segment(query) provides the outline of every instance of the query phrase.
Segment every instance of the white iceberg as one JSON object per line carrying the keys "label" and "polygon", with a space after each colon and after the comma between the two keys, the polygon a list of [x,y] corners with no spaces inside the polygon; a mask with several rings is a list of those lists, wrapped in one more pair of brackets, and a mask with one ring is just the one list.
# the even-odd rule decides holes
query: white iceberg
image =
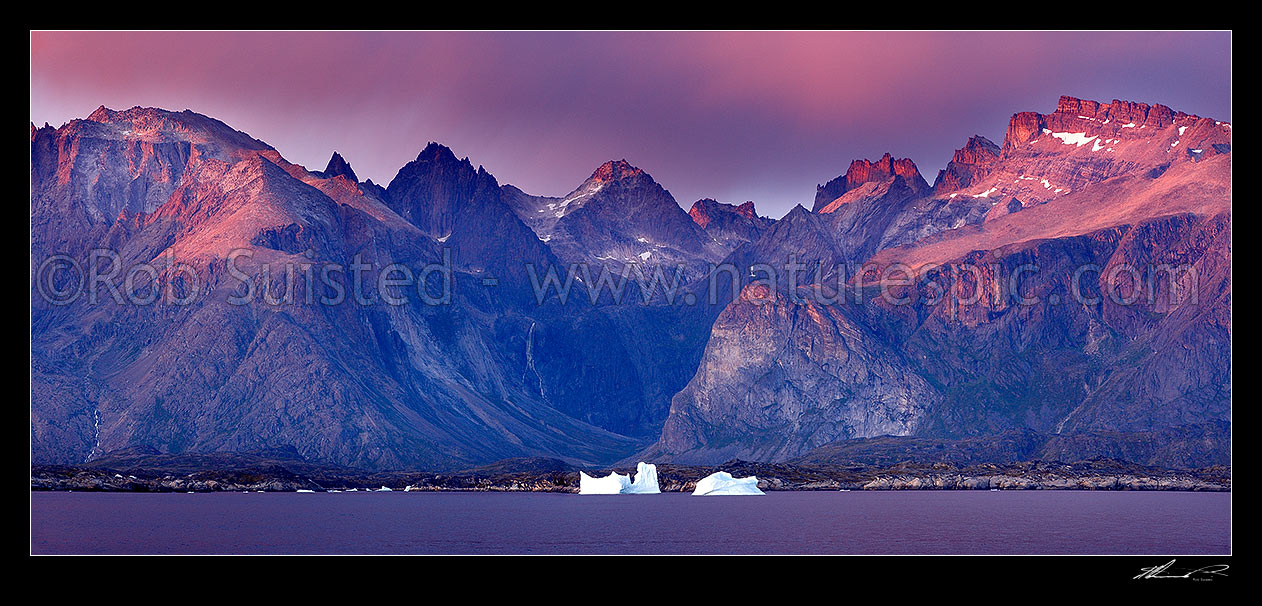
{"label": "white iceberg", "polygon": [[728,473],[720,471],[710,475],[697,482],[693,496],[738,495],[761,495],[765,494],[757,487],[757,476],[751,476],[744,478],[735,478]]}
{"label": "white iceberg", "polygon": [[632,482],[623,492],[623,494],[660,494],[657,473],[655,465],[643,462],[639,462],[637,466],[637,471]]}
{"label": "white iceberg", "polygon": [[602,478],[597,478],[589,476],[585,473],[580,471],[580,494],[621,494],[625,488],[629,488],[631,484],[631,480],[628,476],[614,473]]}
{"label": "white iceberg", "polygon": [[637,471],[633,481],[630,476],[614,473],[604,477],[600,478],[590,476],[580,470],[580,494],[659,494],[660,490],[655,465],[641,462],[637,466]]}

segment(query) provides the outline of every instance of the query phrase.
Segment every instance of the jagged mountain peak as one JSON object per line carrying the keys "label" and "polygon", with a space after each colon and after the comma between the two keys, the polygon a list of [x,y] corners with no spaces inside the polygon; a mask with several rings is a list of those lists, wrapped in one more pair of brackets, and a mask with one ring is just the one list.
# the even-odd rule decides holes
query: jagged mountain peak
{"label": "jagged mountain peak", "polygon": [[472,165],[468,158],[459,159],[450,148],[442,144],[430,141],[417,155],[416,162],[434,162],[448,164],[453,164],[460,163],[467,164],[472,170]]}
{"label": "jagged mountain peak", "polygon": [[812,214],[812,213],[800,203],[795,205],[792,209],[781,218],[780,222],[784,223],[804,220]]}
{"label": "jagged mountain peak", "polygon": [[[584,207],[594,200],[605,197],[612,192],[623,192],[627,190],[642,190],[647,193],[634,195],[635,206],[645,203],[678,207],[674,199],[646,172],[623,159],[607,161],[599,167],[577,188],[562,198],[562,201],[548,208],[549,214],[557,218],[567,215]],[[617,199],[623,193],[614,193],[610,199]],[[614,205],[621,207],[622,203]]]}
{"label": "jagged mountain peak", "polygon": [[624,159],[619,160],[611,160],[603,164],[594,171],[589,180],[604,183],[634,178],[648,175],[643,170],[631,164]]}
{"label": "jagged mountain peak", "polygon": [[875,162],[864,159],[855,160],[851,164],[845,176],[850,188],[866,182],[887,179],[892,176],[900,176],[907,180],[914,187],[925,182],[915,164],[910,158],[895,158],[888,152]]}
{"label": "jagged mountain peak", "polygon": [[934,181],[933,190],[936,195],[946,194],[967,187],[986,175],[1001,155],[1001,148],[990,140],[980,135],[971,136],[965,146],[956,150],[950,163],[940,171]]}
{"label": "jagged mountain peak", "polygon": [[1182,118],[1198,118],[1198,116],[1175,111],[1165,105],[1115,99],[1110,103],[1101,103],[1097,101],[1080,99],[1072,96],[1060,96],[1055,113],[1089,117],[1157,127],[1166,126]]}
{"label": "jagged mountain peak", "polygon": [[970,137],[965,146],[956,150],[952,160],[963,163],[977,163],[977,154],[981,153],[997,155],[1000,150],[1000,146],[981,135],[975,135]]}
{"label": "jagged mountain peak", "polygon": [[446,175],[451,178],[461,174],[460,179],[466,179],[497,188],[499,184],[494,177],[480,165],[475,168],[468,157],[458,158],[450,148],[437,142],[429,142],[414,160],[405,164],[391,182],[389,187],[394,187],[404,181],[413,180],[422,176],[429,178],[438,175]]}
{"label": "jagged mountain peak", "polygon": [[350,164],[336,151],[334,151],[326,167],[323,172],[329,178],[343,176],[353,182],[358,182],[357,177],[352,169]]}
{"label": "jagged mountain peak", "polygon": [[712,219],[710,210],[720,203],[713,199],[708,198],[696,200],[689,210],[689,214],[693,221],[704,229],[709,224]]}
{"label": "jagged mountain peak", "polygon": [[739,205],[729,205],[712,198],[698,199],[688,211],[688,215],[703,230],[708,229],[716,220],[724,227],[731,227],[733,222],[741,222],[751,225],[761,226],[771,222],[770,218],[760,217],[753,207],[753,201],[748,201]]}
{"label": "jagged mountain peak", "polygon": [[694,222],[704,229],[710,224],[719,213],[729,213],[755,221],[760,219],[756,212],[753,200],[737,205],[719,202],[711,198],[704,198],[694,202],[688,213]]}
{"label": "jagged mountain peak", "polygon": [[819,211],[847,192],[869,182],[883,182],[893,179],[901,179],[911,188],[916,191],[928,191],[930,188],[913,161],[909,158],[895,158],[888,152],[877,160],[859,159],[852,161],[846,173],[822,185],[818,185],[813,211]]}
{"label": "jagged mountain peak", "polygon": [[114,112],[102,104],[87,117],[86,120],[97,122],[107,122]]}
{"label": "jagged mountain peak", "polygon": [[1217,126],[1226,124],[1192,114],[1174,110],[1165,105],[1115,99],[1108,103],[1062,95],[1058,101],[1055,111],[1045,114],[1029,111],[1016,113],[1011,118],[1002,148],[1005,153],[1039,138],[1045,129],[1055,132],[1080,132],[1091,135],[1107,134],[1114,135],[1125,133],[1130,136],[1140,135],[1144,131],[1153,132],[1173,126],[1185,127],[1208,121]]}

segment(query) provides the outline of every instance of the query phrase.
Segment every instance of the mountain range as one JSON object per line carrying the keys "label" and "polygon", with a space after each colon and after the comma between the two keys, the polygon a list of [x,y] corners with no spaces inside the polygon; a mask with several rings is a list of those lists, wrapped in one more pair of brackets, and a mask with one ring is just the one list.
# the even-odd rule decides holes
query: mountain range
{"label": "mountain range", "polygon": [[[31,456],[37,463],[78,464],[134,449],[173,454],[291,450],[308,461],[371,469],[463,469],[515,457],[550,457],[588,468],[640,460],[709,465],[735,458],[765,462],[842,462],[873,438],[908,458],[1018,439],[1021,448],[995,450],[996,459],[1038,458],[1075,461],[1099,456],[1179,469],[1231,463],[1231,124],[1151,104],[1061,97],[1053,113],[1014,113],[1001,144],[972,136],[930,185],[910,158],[859,159],[779,220],[758,215],[754,204],[696,200],[688,211],[645,171],[623,160],[606,161],[563,197],[528,194],[438,143],[430,143],[385,186],[361,180],[336,151],[322,172],[291,163],[269,145],[201,113],[150,108],[100,109],[60,127],[31,125]],[[51,272],[52,259],[78,269]],[[47,292],[77,293],[62,301]]]}

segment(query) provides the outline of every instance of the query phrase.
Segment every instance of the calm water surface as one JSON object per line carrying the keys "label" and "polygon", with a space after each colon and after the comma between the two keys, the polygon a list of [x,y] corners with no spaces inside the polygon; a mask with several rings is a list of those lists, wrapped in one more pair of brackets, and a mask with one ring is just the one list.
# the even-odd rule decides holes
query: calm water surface
{"label": "calm water surface", "polygon": [[687,494],[591,496],[537,493],[258,493],[156,494],[31,492],[31,550],[37,554],[537,554],[1230,554],[1230,493],[1027,491],[947,491],[853,492],[774,492],[762,497],[693,497]]}

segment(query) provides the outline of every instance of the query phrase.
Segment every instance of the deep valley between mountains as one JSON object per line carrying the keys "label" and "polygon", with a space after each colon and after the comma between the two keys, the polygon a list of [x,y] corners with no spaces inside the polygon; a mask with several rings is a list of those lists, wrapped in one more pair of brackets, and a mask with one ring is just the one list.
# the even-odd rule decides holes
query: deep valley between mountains
{"label": "deep valley between mountains", "polygon": [[[31,126],[31,487],[86,490],[274,489],[394,484],[432,489],[572,489],[576,469],[627,469],[641,459],[662,464],[663,482],[679,489],[719,466],[776,479],[775,489],[1044,487],[1224,490],[1230,487],[1231,383],[1231,125],[1153,104],[1061,98],[1052,113],[1016,112],[1001,143],[973,136],[930,184],[908,158],[860,159],[779,220],[758,215],[754,202],[698,199],[687,212],[663,185],[625,159],[606,162],[563,197],[528,194],[437,142],[429,144],[385,186],[356,178],[349,159],[335,153],[321,172],[290,163],[269,145],[201,113],[102,108],[58,128]],[[392,263],[422,277],[399,305],[382,299],[409,287],[391,286],[362,303],[351,284],[388,284]],[[623,292],[589,296],[604,271],[611,286],[628,270],[676,278],[673,292],[630,277]],[[286,281],[286,267],[342,267],[342,300],[321,279]],[[574,274],[568,297],[555,288],[537,297],[545,270]],[[122,268],[110,284],[80,279]],[[794,266],[772,281],[756,268]],[[134,298],[152,289],[168,296],[137,305]],[[49,270],[52,258],[83,273]],[[128,267],[156,268],[125,280]],[[47,296],[80,288],[72,301]]]}

